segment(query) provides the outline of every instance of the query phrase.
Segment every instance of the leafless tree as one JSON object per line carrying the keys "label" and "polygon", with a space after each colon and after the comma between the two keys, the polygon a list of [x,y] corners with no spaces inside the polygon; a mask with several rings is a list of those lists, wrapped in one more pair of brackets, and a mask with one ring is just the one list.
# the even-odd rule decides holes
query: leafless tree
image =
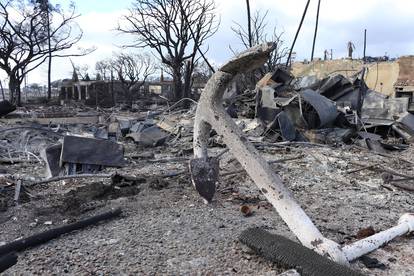
{"label": "leafless tree", "polygon": [[278,33],[276,28],[274,28],[273,33],[271,40],[274,44],[275,49],[274,49],[266,63],[265,67],[265,71],[268,72],[272,72],[276,70],[276,69],[280,67],[284,67],[283,61],[287,58],[288,54],[288,47],[284,46],[284,42],[282,38],[283,34],[284,33]]}
{"label": "leafless tree", "polygon": [[121,84],[129,104],[132,105],[134,97],[134,90],[139,92],[141,87],[143,86],[150,75],[154,74],[157,68],[156,64],[150,54],[143,53],[145,54],[131,54],[121,53],[117,54],[112,62],[112,67],[117,76],[117,77]]}
{"label": "leafless tree", "polygon": [[194,70],[193,77],[192,76],[193,82],[206,83],[211,77],[213,73],[210,68],[211,65],[209,65],[204,61],[200,61],[196,63]]}
{"label": "leafless tree", "polygon": [[[263,13],[257,10],[251,19],[251,34],[252,46],[257,45],[266,42],[273,42],[275,45],[275,49],[269,59],[264,68],[265,72],[269,72],[273,71],[282,64],[282,60],[288,55],[288,48],[284,46],[283,36],[283,32],[279,32],[276,27],[273,28],[273,32],[269,38],[268,33],[268,23],[267,21],[268,11]],[[250,47],[249,31],[244,28],[241,24],[235,22],[235,26],[231,28],[238,38],[242,44],[245,49]]]}
{"label": "leafless tree", "polygon": [[[71,4],[68,11],[58,10],[54,15],[54,25],[49,27],[44,22],[44,10],[36,8],[32,0],[0,0],[0,69],[6,72],[9,78],[10,101],[14,103],[21,104],[20,95],[20,87],[26,75],[37,68],[46,61],[47,58],[54,57],[63,57],[84,55],[90,53],[93,49],[84,50],[78,49],[77,53],[68,53],[64,51],[71,48],[82,38],[82,31],[75,21],[78,16],[75,12],[75,7]],[[48,44],[50,37],[50,48]]]}
{"label": "leafless tree", "polygon": [[81,80],[85,80],[84,81],[89,79],[89,69],[90,69],[88,64],[83,64],[75,66],[75,69],[77,73]]}
{"label": "leafless tree", "polygon": [[[231,28],[245,49],[250,48],[250,45],[257,45],[266,42],[274,42],[275,49],[271,54],[265,65],[260,69],[243,77],[243,81],[246,83],[241,86],[247,88],[254,88],[256,82],[268,72],[272,72],[283,65],[282,61],[285,59],[288,54],[288,48],[284,46],[283,36],[283,32],[279,32],[275,26],[270,36],[268,34],[268,20],[267,22],[268,11],[263,13],[257,10],[251,18],[251,32],[248,27],[247,31],[241,24],[237,23]],[[237,52],[230,46],[230,49],[235,53]]]}
{"label": "leafless tree", "polygon": [[113,68],[112,67],[112,60],[110,59],[106,59],[96,62],[95,66],[95,70],[97,74],[101,75],[102,79],[105,80],[109,80],[111,77]]}
{"label": "leafless tree", "polygon": [[150,47],[156,52],[162,63],[166,65],[171,69],[174,82],[174,95],[176,100],[184,97],[188,97],[190,90],[191,78],[197,58],[197,51],[205,41],[215,33],[219,25],[215,13],[215,5],[213,0],[136,0],[128,15],[124,16],[121,21],[118,30],[123,33],[135,35],[136,39],[134,44],[126,46],[139,47]]}

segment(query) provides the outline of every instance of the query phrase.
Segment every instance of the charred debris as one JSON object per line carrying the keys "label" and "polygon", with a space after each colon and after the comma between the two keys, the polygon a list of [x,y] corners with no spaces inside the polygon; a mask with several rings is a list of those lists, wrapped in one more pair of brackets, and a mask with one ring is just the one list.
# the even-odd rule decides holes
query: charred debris
{"label": "charred debris", "polygon": [[[157,100],[146,108],[111,107],[105,108],[88,106],[79,98],[68,100],[65,95],[61,102],[64,106],[38,105],[18,109],[6,101],[0,102],[1,126],[0,150],[3,182],[0,187],[1,210],[6,210],[10,202],[6,191],[16,188],[14,200],[18,201],[20,192],[24,190],[25,184],[49,182],[72,178],[111,176],[119,170],[133,166],[137,160],[152,163],[184,163],[189,161],[193,152],[193,131],[196,106],[194,100],[184,99],[171,106]],[[335,74],[319,80],[314,76],[294,77],[288,70],[278,69],[274,72],[269,73],[257,82],[255,89],[242,92],[236,90],[237,85],[230,85],[224,93],[224,107],[248,139],[258,147],[265,145],[324,145],[330,147],[347,147],[369,150],[386,157],[389,153],[407,150],[414,137],[414,115],[408,112],[409,101],[408,97],[390,98],[368,88],[364,80],[365,69],[348,78],[340,74]],[[226,145],[215,131],[211,131],[208,143],[210,147],[225,149]],[[36,163],[36,173],[7,168],[3,165],[32,164]],[[188,170],[163,173],[161,176],[189,174]],[[191,103],[190,108],[183,109],[181,104],[186,101]],[[173,153],[173,157],[155,158]],[[134,153],[124,154],[126,148]]]}
{"label": "charred debris", "polygon": [[258,82],[256,89],[256,100],[255,105],[249,108],[255,108],[255,114],[263,129],[262,135],[263,139],[273,142],[308,142],[335,146],[343,144],[353,145],[366,148],[381,153],[403,150],[413,141],[414,129],[414,115],[408,112],[408,98],[389,98],[378,92],[369,89],[364,81],[365,69],[348,79],[339,73],[320,80],[307,76],[299,78],[295,78],[285,71],[279,70],[268,74]]}
{"label": "charred debris", "polygon": [[[113,199],[134,196],[146,187],[153,190],[165,189],[174,177],[189,178],[190,172],[187,166],[193,154],[193,131],[196,108],[194,100],[185,99],[171,106],[157,102],[144,109],[132,110],[122,107],[103,108],[84,105],[81,100],[69,101],[65,100],[63,106],[39,105],[17,109],[6,101],[0,103],[1,125],[0,153],[1,157],[0,212],[5,212],[10,208],[41,198],[32,191],[44,185],[74,180],[87,183],[56,196],[58,202],[48,207],[65,217],[82,214],[90,201]],[[279,69],[266,75],[256,83],[256,89],[238,92],[229,87],[225,93],[225,109],[248,139],[258,148],[265,146],[302,146],[301,155],[279,160],[270,160],[269,164],[301,159],[307,154],[307,147],[320,146],[329,148],[344,147],[368,150],[386,157],[395,152],[406,150],[413,141],[414,133],[414,115],[408,112],[408,98],[390,98],[368,88],[364,80],[365,69],[350,78],[337,74],[321,79],[311,76],[296,78],[285,70]],[[219,159],[227,152],[225,143],[215,131],[211,131],[208,141],[209,147],[216,148],[214,179],[240,174],[245,171],[237,165],[233,171],[219,174]],[[27,238],[30,246],[46,242],[78,227],[69,226],[46,231]],[[410,180],[410,176],[388,169],[383,176],[383,182],[408,191],[414,190],[410,185],[400,185],[399,180]],[[13,252],[25,249],[17,241],[3,246],[8,248],[2,265],[8,267],[17,263]],[[240,210],[244,217],[252,216],[251,200],[240,195]],[[153,171],[148,173],[131,173],[138,164],[154,164]],[[157,164],[184,164],[181,169],[158,170]],[[348,173],[369,169],[376,169],[374,165],[357,164],[359,168]],[[205,169],[202,165],[197,173],[202,181],[206,181]],[[185,101],[191,102],[190,108],[183,109],[180,104]],[[92,216],[84,226],[99,222]],[[215,191],[206,191],[212,200]],[[54,186],[55,190],[63,189],[64,186]],[[121,212],[117,208],[116,217]]]}

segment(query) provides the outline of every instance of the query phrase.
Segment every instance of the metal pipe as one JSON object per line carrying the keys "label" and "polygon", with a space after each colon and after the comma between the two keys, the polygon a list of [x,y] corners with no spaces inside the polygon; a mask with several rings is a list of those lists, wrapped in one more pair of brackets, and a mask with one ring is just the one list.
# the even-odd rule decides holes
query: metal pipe
{"label": "metal pipe", "polygon": [[[343,247],[331,240],[324,237],[284,185],[279,175],[274,172],[266,161],[244,135],[224,109],[222,102],[222,98],[225,90],[236,75],[260,67],[266,60],[273,49],[272,45],[264,44],[252,48],[242,53],[225,65],[210,78],[200,99],[197,108],[194,127],[194,137],[193,146],[195,159],[209,160],[207,147],[210,132],[212,128],[222,137],[229,150],[239,162],[290,229],[303,245],[330,259],[339,263],[344,264],[374,250],[398,236],[414,231],[414,214],[407,214],[401,217],[397,226],[355,243]],[[198,180],[192,176],[193,185]]]}
{"label": "metal pipe", "polygon": [[344,246],[342,249],[348,261],[352,261],[360,257],[373,251],[397,237],[401,236],[414,231],[414,214],[406,214],[401,217],[397,226],[391,228],[384,231],[378,233],[374,235],[358,241],[352,244]]}
{"label": "metal pipe", "polygon": [[293,197],[289,190],[284,186],[280,176],[274,172],[266,161],[255,148],[243,135],[241,131],[226,112],[222,104],[222,97],[227,86],[236,75],[241,68],[253,68],[249,65],[253,60],[255,63],[253,67],[259,67],[267,58],[269,53],[273,50],[273,46],[268,45],[251,48],[247,53],[242,53],[240,57],[230,62],[214,74],[207,84],[205,89],[200,98],[195,118],[194,133],[194,155],[197,160],[201,158],[207,160],[208,156],[207,149],[207,142],[211,128],[215,130],[218,134],[223,136],[223,140],[230,150],[269,201],[275,208],[284,221],[305,247],[314,249],[319,253],[323,255],[329,255],[332,259],[341,263],[347,263],[345,257],[339,249],[339,245],[323,237],[323,236]]}

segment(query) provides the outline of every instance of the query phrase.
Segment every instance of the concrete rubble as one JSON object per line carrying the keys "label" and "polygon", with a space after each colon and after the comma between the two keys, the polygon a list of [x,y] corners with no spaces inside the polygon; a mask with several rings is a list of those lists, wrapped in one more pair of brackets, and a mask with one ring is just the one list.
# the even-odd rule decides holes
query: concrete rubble
{"label": "concrete rubble", "polygon": [[[300,275],[296,272],[265,260],[239,242],[237,237],[246,229],[258,227],[296,241],[295,236],[250,177],[221,129],[204,129],[203,143],[209,150],[209,159],[193,158],[194,129],[196,105],[184,110],[178,105],[172,108],[158,102],[143,110],[124,110],[118,107],[94,108],[77,103],[73,106],[33,105],[2,113],[0,128],[0,245],[78,221],[117,207],[122,207],[123,217],[74,233],[18,253],[18,263],[7,270],[6,275],[21,274],[191,274],[195,272],[202,274],[262,275],[267,274]],[[414,117],[406,98],[393,98],[367,88],[362,71],[350,77],[338,74],[322,78],[313,76],[295,77],[288,71],[281,68],[260,79],[254,89],[233,94],[225,90],[224,111],[241,133],[283,183],[327,239],[333,240],[344,247],[394,226],[402,213],[413,213],[414,199],[413,149],[414,133]],[[404,235],[350,264],[350,269],[366,275],[412,275],[414,271],[412,235]],[[236,60],[221,68],[224,79],[236,72],[240,63]],[[210,203],[206,206],[199,194]]]}

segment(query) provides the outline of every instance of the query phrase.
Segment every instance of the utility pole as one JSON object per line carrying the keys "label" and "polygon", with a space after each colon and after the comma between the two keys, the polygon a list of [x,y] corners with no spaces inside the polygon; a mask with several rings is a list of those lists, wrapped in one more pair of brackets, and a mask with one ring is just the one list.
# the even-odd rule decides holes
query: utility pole
{"label": "utility pole", "polygon": [[366,60],[366,52],[367,36],[367,29],[365,29],[364,34],[364,44],[363,59],[365,63]]}
{"label": "utility pole", "polygon": [[51,7],[49,1],[50,0],[38,0],[36,1],[39,5],[40,10],[44,13],[44,19],[43,23],[46,27],[47,34],[48,52],[48,75],[47,94],[47,100],[50,101],[51,99],[51,72],[52,62],[51,41],[51,20],[50,15]]}
{"label": "utility pole", "polygon": [[248,32],[249,46],[250,48],[253,47],[252,35],[251,20],[251,16],[250,5],[249,0],[246,0],[247,9],[248,25]]}
{"label": "utility pole", "polygon": [[311,61],[313,61],[314,57],[314,53],[316,40],[317,36],[318,28],[319,19],[320,7],[321,0],[319,0],[318,3],[317,14],[316,19],[315,30],[314,34],[312,50],[311,57]]}
{"label": "utility pole", "polygon": [[50,14],[48,4],[47,2],[46,12],[47,24],[48,42],[48,49],[49,53],[48,62],[48,85],[47,100],[50,101],[51,99],[51,76],[52,58],[51,46],[50,27]]}

